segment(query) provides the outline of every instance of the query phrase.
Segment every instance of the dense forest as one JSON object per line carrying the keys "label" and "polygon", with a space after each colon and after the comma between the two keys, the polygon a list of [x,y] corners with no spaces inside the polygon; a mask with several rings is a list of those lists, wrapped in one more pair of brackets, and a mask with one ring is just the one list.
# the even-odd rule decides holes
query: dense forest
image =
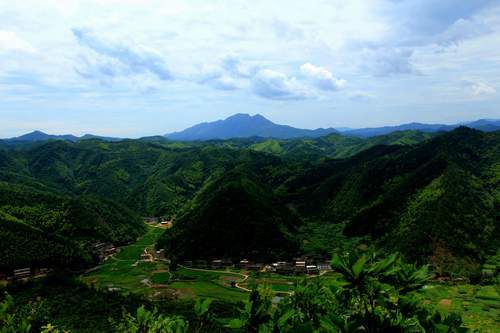
{"label": "dense forest", "polygon": [[[193,325],[215,325],[220,332],[228,329],[253,332],[358,332],[350,325],[358,322],[367,331],[411,331],[408,326],[435,332],[434,325],[449,327],[450,332],[461,325],[422,310],[405,295],[422,284],[410,280],[422,275],[416,267],[403,263],[429,264],[437,275],[479,280],[483,264],[495,255],[500,244],[500,132],[484,132],[461,127],[446,133],[397,132],[378,137],[358,138],[334,134],[312,139],[266,139],[256,138],[191,142],[178,142],[159,137],[111,142],[98,139],[71,142],[58,140],[0,146],[0,273],[9,274],[15,269],[47,267],[70,275],[95,266],[100,259],[96,249],[100,244],[119,246],[134,242],[145,230],[142,217],[173,219],[173,226],[160,237],[156,247],[165,249],[173,261],[223,258],[238,261],[243,258],[266,262],[306,255],[325,258],[368,249],[388,256],[387,262],[364,253],[354,257],[335,257],[333,265],[348,281],[325,294],[326,286],[309,283],[296,287],[295,296],[275,309],[264,290],[254,292],[238,320],[223,324],[213,318],[218,316],[236,318],[239,313],[217,314],[200,310],[208,304],[189,305],[189,311],[176,314],[167,303],[169,317],[159,315],[151,304],[148,309],[138,308],[148,300],[137,300],[126,306],[127,313],[103,311],[116,322],[113,329],[129,332],[157,332],[153,330],[134,330],[125,325],[151,325],[155,322],[174,323],[172,332],[183,332]],[[14,290],[14,300],[4,299],[4,315],[16,321],[17,312],[7,315],[11,303],[33,291],[56,286],[37,286],[34,290],[21,286]],[[93,289],[70,282],[71,288],[92,298],[108,297]],[[51,313],[33,321],[39,329],[50,321]],[[370,300],[376,293],[388,298],[377,302],[378,309]],[[317,305],[314,300],[317,293],[325,295]],[[298,323],[306,319],[313,325],[301,327]],[[365,301],[374,308],[359,309]],[[120,295],[113,295],[114,302],[121,303]],[[396,261],[393,251],[402,254]],[[145,317],[152,322],[139,324]]]}
{"label": "dense forest", "polygon": [[[115,142],[88,140],[77,142],[56,141],[11,147],[0,151],[0,208],[2,221],[7,227],[1,230],[8,246],[2,248],[2,266],[11,268],[13,263],[29,262],[32,252],[53,243],[62,255],[58,260],[81,264],[89,261],[89,244],[100,242],[119,244],[130,242],[142,232],[139,216],[177,217],[174,226],[159,243],[168,247],[180,258],[261,256],[264,252],[268,258],[278,259],[287,252],[289,257],[304,251],[328,256],[347,239],[365,239],[383,249],[400,251],[413,260],[425,263],[439,251],[453,258],[480,261],[498,247],[500,136],[498,132],[486,133],[464,127],[435,137],[410,131],[366,139],[343,137],[335,134],[315,139],[295,139],[281,143],[279,152],[269,150],[277,141],[267,140],[256,143],[251,139],[186,143],[152,139]],[[33,249],[16,244],[25,244],[27,231],[46,236]],[[321,237],[335,232],[334,241],[322,242]],[[221,242],[215,241],[223,231],[227,238]]]}

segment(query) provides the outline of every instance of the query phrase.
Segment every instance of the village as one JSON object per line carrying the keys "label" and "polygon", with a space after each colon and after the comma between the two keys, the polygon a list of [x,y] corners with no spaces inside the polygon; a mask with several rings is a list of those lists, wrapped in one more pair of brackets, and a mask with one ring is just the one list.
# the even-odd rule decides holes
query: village
{"label": "village", "polygon": [[[292,259],[294,261],[278,261],[270,263],[254,262],[245,258],[238,260],[233,260],[225,258],[215,258],[211,260],[207,260],[201,259],[184,261],[180,264],[185,267],[189,267],[201,269],[226,270],[234,269],[248,271],[269,272],[284,275],[298,275],[302,274],[313,275],[318,275],[331,271],[331,266],[324,258],[316,256],[309,257],[305,256]],[[161,227],[167,229],[171,227],[175,216],[170,219],[164,219],[160,217],[145,217],[145,223],[152,226]],[[155,259],[170,261],[166,257],[165,249],[159,249],[155,253],[151,253],[145,250],[141,256],[141,260],[146,261],[152,261]]]}
{"label": "village", "polygon": [[247,259],[240,260],[236,263],[229,259],[200,260],[186,261],[182,262],[182,266],[187,267],[200,268],[200,269],[229,270],[234,269],[239,270],[265,272],[283,275],[298,275],[303,274],[314,275],[318,275],[332,270],[330,264],[327,262],[312,258],[300,257],[301,258],[296,258],[292,261],[279,261],[271,263],[253,262]]}
{"label": "village", "polygon": [[[178,264],[186,269],[213,270],[224,272],[249,272],[272,273],[280,275],[293,276],[307,275],[309,276],[322,275],[332,270],[330,264],[321,257],[299,257],[292,260],[294,261],[279,261],[266,263],[264,262],[254,261],[244,258],[238,260],[223,258],[215,258],[211,260],[202,259],[183,261]],[[0,272],[0,281],[7,283],[15,281],[24,281],[34,278],[44,277],[54,272],[53,268],[47,267],[20,267],[4,272]],[[84,274],[91,272],[99,268],[105,262],[115,257],[120,253],[121,249],[113,244],[101,242],[93,245],[93,255],[99,265],[85,271]],[[141,253],[136,259],[134,264],[135,266],[141,263],[160,263],[169,266],[170,262],[165,249],[155,249],[151,245],[141,249]],[[144,218],[145,224],[158,230],[159,229],[169,229],[172,225],[172,220],[155,217]]]}

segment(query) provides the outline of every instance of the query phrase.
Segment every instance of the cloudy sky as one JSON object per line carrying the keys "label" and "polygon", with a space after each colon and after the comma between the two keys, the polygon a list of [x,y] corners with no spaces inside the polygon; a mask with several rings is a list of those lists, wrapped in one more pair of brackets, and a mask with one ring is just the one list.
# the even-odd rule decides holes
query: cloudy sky
{"label": "cloudy sky", "polygon": [[263,0],[242,1],[236,0],[30,0],[16,1],[0,0],[0,137],[10,137],[36,129],[52,133],[95,134],[134,137],[172,132],[200,122],[224,118],[235,113],[259,113],[276,122],[305,128],[328,127],[359,127],[389,125],[415,121],[439,123],[452,123],[483,118],[500,118],[500,1],[474,0],[318,0],[299,1]]}

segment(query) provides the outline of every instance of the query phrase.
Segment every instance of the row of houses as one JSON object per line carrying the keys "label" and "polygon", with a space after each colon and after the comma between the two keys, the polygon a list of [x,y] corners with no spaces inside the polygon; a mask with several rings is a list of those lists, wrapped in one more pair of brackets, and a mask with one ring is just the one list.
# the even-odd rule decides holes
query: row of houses
{"label": "row of houses", "polygon": [[236,263],[228,259],[215,259],[211,261],[203,260],[186,261],[182,263],[189,267],[206,268],[217,269],[234,268],[234,267],[250,271],[275,272],[279,274],[318,274],[323,271],[327,271],[331,270],[331,266],[326,262],[318,262],[302,258],[298,258],[295,260],[290,262],[284,261],[279,261],[274,263],[268,264],[256,262],[252,262],[247,259],[243,259]]}
{"label": "row of houses", "polygon": [[0,272],[0,280],[20,280],[33,277],[38,276],[46,275],[52,271],[52,269],[48,268],[36,268],[26,267],[24,268],[20,268],[7,272]]}

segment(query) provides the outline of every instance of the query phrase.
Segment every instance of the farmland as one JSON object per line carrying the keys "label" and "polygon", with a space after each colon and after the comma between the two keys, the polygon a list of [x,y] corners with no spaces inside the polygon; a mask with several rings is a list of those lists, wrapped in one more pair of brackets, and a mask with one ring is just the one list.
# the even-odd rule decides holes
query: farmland
{"label": "farmland", "polygon": [[423,293],[425,301],[429,302],[438,308],[442,313],[455,312],[462,314],[465,325],[474,331],[491,333],[499,331],[500,323],[500,298],[498,288],[492,285],[484,286],[465,284],[450,285],[436,284],[431,284],[425,288]]}

